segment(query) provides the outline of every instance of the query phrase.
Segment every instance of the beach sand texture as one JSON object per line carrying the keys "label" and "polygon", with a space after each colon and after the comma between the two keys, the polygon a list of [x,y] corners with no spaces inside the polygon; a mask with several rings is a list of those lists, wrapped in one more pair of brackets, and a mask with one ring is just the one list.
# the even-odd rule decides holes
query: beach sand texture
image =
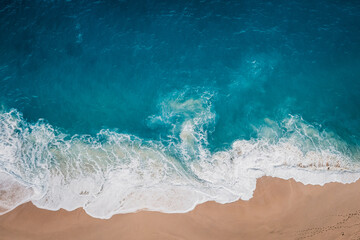
{"label": "beach sand texture", "polygon": [[199,205],[191,212],[179,214],[168,214],[157,212],[142,211],[136,213],[115,215],[109,220],[96,219],[89,216],[81,209],[70,212],[64,210],[52,211],[38,209],[30,203],[23,204],[14,210],[0,217],[0,240],[34,239],[128,239],[217,239],[349,239],[356,240],[360,239],[360,181],[350,184],[331,183],[323,186],[304,185],[293,180],[285,180],[268,177],[264,177],[258,180],[256,189],[253,198],[248,201],[239,201],[228,204],[220,204],[213,202],[209,202]]}

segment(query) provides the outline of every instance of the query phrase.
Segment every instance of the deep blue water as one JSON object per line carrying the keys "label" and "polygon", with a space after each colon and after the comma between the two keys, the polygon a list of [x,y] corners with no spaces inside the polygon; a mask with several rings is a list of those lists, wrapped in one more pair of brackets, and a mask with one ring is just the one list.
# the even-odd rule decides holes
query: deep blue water
{"label": "deep blue water", "polygon": [[[23,115],[23,120],[33,125],[40,119],[68,137],[88,135],[95,136],[99,131],[109,129],[115,132],[133,135],[145,141],[159,141],[166,145],[182,141],[180,133],[187,119],[200,119],[199,131],[206,134],[205,146],[212,152],[229,149],[234,140],[252,140],[265,137],[272,141],[297,131],[296,127],[289,130],[283,124],[284,120],[294,116],[320,132],[319,142],[329,142],[334,138],[342,143],[334,148],[349,156],[354,162],[358,161],[360,145],[360,2],[327,0],[311,1],[300,0],[278,1],[187,1],[134,1],[95,1],[35,0],[31,1],[0,1],[0,104],[5,112],[15,109]],[[324,143],[314,143],[315,148]],[[273,132],[263,131],[267,127]],[[188,160],[193,160],[190,153]]]}
{"label": "deep blue water", "polygon": [[71,133],[96,133],[105,127],[148,138],[157,138],[160,133],[146,125],[146,117],[157,113],[157,106],[162,96],[174,91],[181,91],[185,86],[189,88],[202,88],[216,93],[214,100],[214,109],[217,115],[215,130],[211,135],[211,142],[217,146],[223,146],[237,139],[255,137],[250,124],[260,124],[265,117],[279,121],[287,114],[301,115],[306,121],[318,123],[348,137],[358,138],[360,132],[360,3],[356,1],[156,1],[2,1],[0,19],[0,101],[7,108],[16,108],[30,121],[35,122],[41,117],[53,125]]}

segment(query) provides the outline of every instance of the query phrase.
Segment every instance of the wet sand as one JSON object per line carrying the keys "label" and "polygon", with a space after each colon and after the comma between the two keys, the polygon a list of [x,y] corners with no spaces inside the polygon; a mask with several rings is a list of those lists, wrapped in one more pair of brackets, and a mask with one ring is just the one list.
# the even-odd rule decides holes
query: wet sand
{"label": "wet sand", "polygon": [[303,185],[292,180],[285,180],[268,177],[264,177],[258,180],[254,197],[248,201],[239,201],[228,204],[220,204],[213,202],[207,202],[196,207],[193,211],[181,214],[169,214],[143,211],[135,213],[115,215],[109,220],[96,219],[89,216],[81,209],[70,212],[64,210],[52,211],[38,209],[30,203],[23,204],[7,214],[0,216],[0,240],[9,239],[13,240],[22,239],[97,239],[165,239],[169,240],[192,239],[296,239],[345,239],[360,240],[360,181],[350,184],[329,183],[324,186]]}

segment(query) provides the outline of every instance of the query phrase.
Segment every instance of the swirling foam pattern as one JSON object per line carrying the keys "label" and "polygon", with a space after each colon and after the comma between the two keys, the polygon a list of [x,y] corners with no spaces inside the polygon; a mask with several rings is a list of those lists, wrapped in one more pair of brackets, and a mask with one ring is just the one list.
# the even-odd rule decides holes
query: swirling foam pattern
{"label": "swirling foam pattern", "polygon": [[161,124],[173,126],[168,133],[173,136],[166,141],[143,140],[137,137],[108,130],[101,130],[96,136],[78,135],[70,136],[62,133],[43,121],[32,124],[27,123],[16,110],[2,113],[0,119],[0,165],[2,182],[1,189],[9,195],[1,198],[0,206],[4,213],[27,201],[32,201],[37,207],[55,210],[62,208],[69,210],[82,207],[92,216],[100,218],[108,218],[117,213],[126,213],[144,209],[167,212],[184,212],[193,209],[197,204],[212,200],[223,203],[251,198],[256,184],[256,179],[264,175],[285,178],[292,178],[307,184],[322,184],[334,181],[346,183],[356,181],[360,176],[360,168],[344,151],[347,147],[345,142],[332,133],[320,131],[296,116],[290,116],[278,124],[266,118],[265,125],[258,130],[260,138],[235,141],[229,149],[212,153],[208,148],[207,129],[214,124],[215,114],[212,109],[212,93],[205,93],[195,98],[188,98],[186,91],[179,94],[173,94],[160,104],[160,113],[149,117],[150,124]]}

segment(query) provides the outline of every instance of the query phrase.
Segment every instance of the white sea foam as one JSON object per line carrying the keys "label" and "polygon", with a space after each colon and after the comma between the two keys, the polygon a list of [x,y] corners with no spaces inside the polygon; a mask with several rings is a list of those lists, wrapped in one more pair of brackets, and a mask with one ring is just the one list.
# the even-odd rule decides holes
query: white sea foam
{"label": "white sea foam", "polygon": [[97,136],[76,136],[70,137],[54,130],[50,125],[40,121],[35,124],[27,123],[16,110],[0,114],[0,210],[4,213],[25,202],[31,201],[38,207],[53,210],[61,208],[69,210],[81,207],[90,215],[99,218],[108,218],[117,213],[135,212],[143,209],[166,212],[187,212],[200,203],[212,200],[222,203],[251,198],[256,186],[256,179],[262,176],[272,176],[287,179],[292,178],[306,184],[324,184],[330,182],[350,183],[360,178],[360,167],[353,161],[354,156],[346,153],[346,143],[333,133],[319,130],[296,116],[290,116],[279,123],[264,118],[264,126],[257,129],[258,139],[235,141],[229,149],[213,153],[208,149],[207,134],[215,120],[211,105],[212,93],[172,94],[160,104],[160,114],[149,117],[149,124],[164,124],[171,127],[169,141],[146,141],[133,136],[102,129]]}

